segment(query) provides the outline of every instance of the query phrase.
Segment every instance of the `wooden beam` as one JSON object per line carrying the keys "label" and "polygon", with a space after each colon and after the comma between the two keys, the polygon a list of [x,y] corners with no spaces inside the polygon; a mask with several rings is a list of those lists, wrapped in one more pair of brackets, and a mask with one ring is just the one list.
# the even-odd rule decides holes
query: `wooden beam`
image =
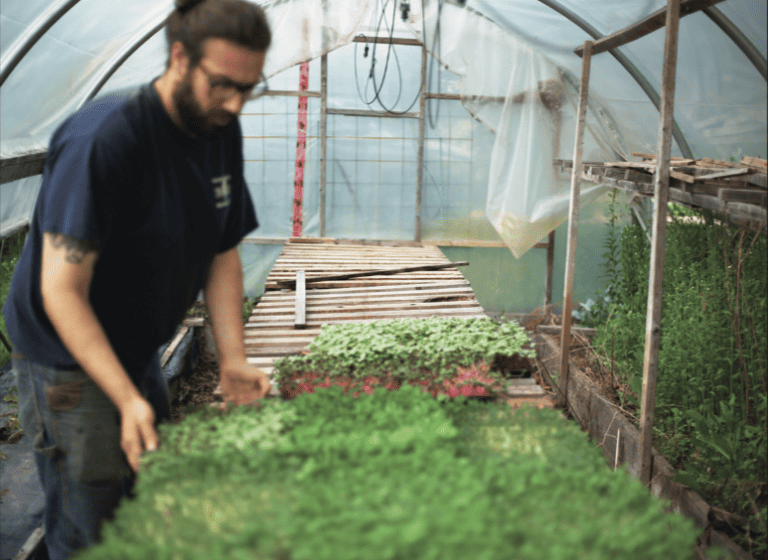
{"label": "wooden beam", "polygon": [[748,183],[757,186],[764,188],[768,188],[768,176],[764,173],[758,174],[750,175],[747,179]]}
{"label": "wooden beam", "polygon": [[16,234],[17,233],[26,229],[30,226],[29,219],[24,218],[8,226],[4,229],[0,230],[0,239],[4,239]]}
{"label": "wooden beam", "polygon": [[[451,263],[426,265],[388,269],[363,271],[344,274],[305,278],[307,283],[323,282],[339,280],[344,280],[372,276],[392,275],[401,273],[421,271],[430,271],[469,265],[469,261],[460,261]],[[278,281],[275,283],[288,287],[292,287],[296,285],[296,280],[286,280],[284,281]]]}
{"label": "wooden beam", "polygon": [[295,311],[294,328],[298,329],[302,329],[306,328],[306,278],[304,270],[301,270],[296,273],[295,286]]}
{"label": "wooden beam", "polygon": [[756,158],[748,156],[743,156],[740,163],[744,165],[747,165],[752,167],[756,167],[764,171],[768,170],[768,161],[764,159]]}
{"label": "wooden beam", "polygon": [[172,356],[174,352],[188,332],[190,327],[185,325],[181,327],[179,331],[172,341],[168,346],[162,355],[160,361],[161,368],[166,366],[166,365]]}
{"label": "wooden beam", "polygon": [[398,118],[419,118],[419,113],[412,112],[404,113],[368,110],[346,109],[327,109],[327,114],[330,115],[351,116],[358,117],[375,117]]}
{"label": "wooden beam", "polygon": [[[431,246],[444,247],[485,248],[504,248],[508,246],[502,241],[456,240],[443,239],[414,241],[408,240],[361,240],[326,238],[322,237],[284,238],[244,238],[240,243],[249,244],[276,245],[283,245],[289,242],[294,243],[332,243],[337,245],[342,244],[353,244],[363,246],[381,246],[404,247]],[[533,248],[546,249],[549,244],[545,242],[535,243]]]}
{"label": "wooden beam", "polygon": [[570,205],[569,210],[567,252],[566,256],[562,320],[560,376],[558,378],[558,385],[561,389],[558,393],[557,401],[559,407],[565,408],[567,403],[570,345],[570,334],[571,316],[573,305],[573,292],[575,269],[575,256],[577,244],[577,236],[583,148],[590,74],[592,43],[586,40],[583,46],[584,52],[582,67],[576,133],[571,181]]}
{"label": "wooden beam", "polygon": [[24,544],[14,557],[13,560],[29,560],[43,541],[45,533],[44,527],[40,526],[32,532]]}
{"label": "wooden beam", "polygon": [[0,159],[0,184],[4,184],[28,177],[42,174],[47,154],[47,150],[41,150],[26,155]]}
{"label": "wooden beam", "polygon": [[740,169],[731,169],[706,175],[696,177],[696,181],[703,181],[707,180],[723,178],[728,177],[733,177],[748,174],[751,170],[748,168],[742,168]]}
{"label": "wooden beam", "polygon": [[[668,10],[664,8],[648,16],[642,20],[623,29],[593,42],[592,56],[600,53],[614,49],[640,38],[664,27]],[[680,17],[686,16],[719,3],[724,0],[683,0],[680,4]],[[573,52],[579,56],[583,56],[583,47],[577,47]]]}
{"label": "wooden beam", "polygon": [[641,404],[640,435],[638,446],[638,454],[640,458],[640,479],[643,484],[649,485],[651,481],[652,463],[652,432],[655,403],[663,287],[664,262],[667,216],[667,205],[669,197],[669,181],[676,71],[679,18],[681,4],[680,0],[669,0],[666,12],[666,32],[664,53],[660,115],[658,164],[654,178],[654,209],[645,342]]}
{"label": "wooden beam", "polygon": [[[365,43],[390,44],[390,38],[388,37],[367,37],[360,35],[354,38],[351,42],[358,43]],[[422,42],[416,39],[402,38],[397,38],[393,37],[391,40],[391,44],[396,45],[422,46]]]}
{"label": "wooden beam", "polygon": [[302,97],[321,98],[321,92],[311,91],[277,90],[269,90],[262,95],[268,97]]}

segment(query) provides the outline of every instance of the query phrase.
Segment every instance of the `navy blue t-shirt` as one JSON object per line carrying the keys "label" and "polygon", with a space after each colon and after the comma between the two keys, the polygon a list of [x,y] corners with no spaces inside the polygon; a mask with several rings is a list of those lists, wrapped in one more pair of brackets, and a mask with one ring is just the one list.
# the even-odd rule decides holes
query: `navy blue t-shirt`
{"label": "navy blue t-shirt", "polygon": [[76,368],[77,364],[56,333],[43,308],[40,286],[43,232],[58,233],[97,244],[100,254],[94,269],[90,295],[91,304],[115,352],[135,382],[141,376],[158,348],[170,338],[203,287],[213,257],[236,246],[244,236],[258,226],[253,205],[243,177],[242,135],[237,119],[222,138],[210,141],[189,138],[173,124],[151,82],[130,96],[112,96],[91,103],[69,118],[54,132],[46,159],[41,190],[34,210],[29,237],[16,268],[4,309],[7,328],[16,351],[35,362],[51,367]]}

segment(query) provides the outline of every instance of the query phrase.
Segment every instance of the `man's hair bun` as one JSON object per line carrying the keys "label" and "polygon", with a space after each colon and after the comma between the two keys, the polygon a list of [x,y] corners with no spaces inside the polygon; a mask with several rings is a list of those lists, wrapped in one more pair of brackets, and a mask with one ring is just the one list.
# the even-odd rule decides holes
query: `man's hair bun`
{"label": "man's hair bun", "polygon": [[206,0],[175,0],[175,5],[176,9],[183,15],[190,11],[196,6],[200,4]]}

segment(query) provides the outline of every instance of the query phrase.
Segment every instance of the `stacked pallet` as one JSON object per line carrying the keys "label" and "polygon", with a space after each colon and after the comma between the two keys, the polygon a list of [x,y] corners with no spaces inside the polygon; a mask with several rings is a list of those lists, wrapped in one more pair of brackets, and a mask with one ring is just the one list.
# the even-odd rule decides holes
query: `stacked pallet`
{"label": "stacked pallet", "polygon": [[[671,157],[669,201],[692,207],[708,209],[726,216],[734,222],[752,221],[765,226],[768,195],[766,175],[767,160],[744,156],[739,163],[708,158],[690,159]],[[582,175],[583,179],[646,196],[654,196],[653,180],[657,165],[653,154],[632,153],[643,160],[635,162],[584,163]]]}

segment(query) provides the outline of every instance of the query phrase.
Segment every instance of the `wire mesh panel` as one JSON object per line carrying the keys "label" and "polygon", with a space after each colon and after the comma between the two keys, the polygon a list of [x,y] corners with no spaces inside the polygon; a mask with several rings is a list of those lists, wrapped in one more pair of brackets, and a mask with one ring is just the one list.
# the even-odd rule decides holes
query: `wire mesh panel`
{"label": "wire mesh panel", "polygon": [[416,119],[328,115],[327,211],[327,233],[333,237],[362,237],[388,239],[412,239],[415,208],[415,191],[417,176],[418,123]]}
{"label": "wire mesh panel", "polygon": [[[289,237],[291,233],[294,174],[296,156],[298,96],[265,96],[247,105],[241,116],[241,123],[243,130],[244,170],[246,179],[257,210],[260,227],[253,235],[260,237]],[[317,211],[317,193],[319,189],[319,120],[320,104],[318,99],[311,97],[308,101],[308,120],[306,162],[304,181],[304,206],[305,222],[312,223]],[[305,229],[305,235],[313,235],[312,228]]]}
{"label": "wire mesh panel", "polygon": [[486,218],[485,213],[490,158],[495,135],[470,116],[459,101],[431,99],[429,111],[435,126],[426,125],[424,157],[423,208],[422,218],[424,239],[476,240],[498,241],[499,237]]}

